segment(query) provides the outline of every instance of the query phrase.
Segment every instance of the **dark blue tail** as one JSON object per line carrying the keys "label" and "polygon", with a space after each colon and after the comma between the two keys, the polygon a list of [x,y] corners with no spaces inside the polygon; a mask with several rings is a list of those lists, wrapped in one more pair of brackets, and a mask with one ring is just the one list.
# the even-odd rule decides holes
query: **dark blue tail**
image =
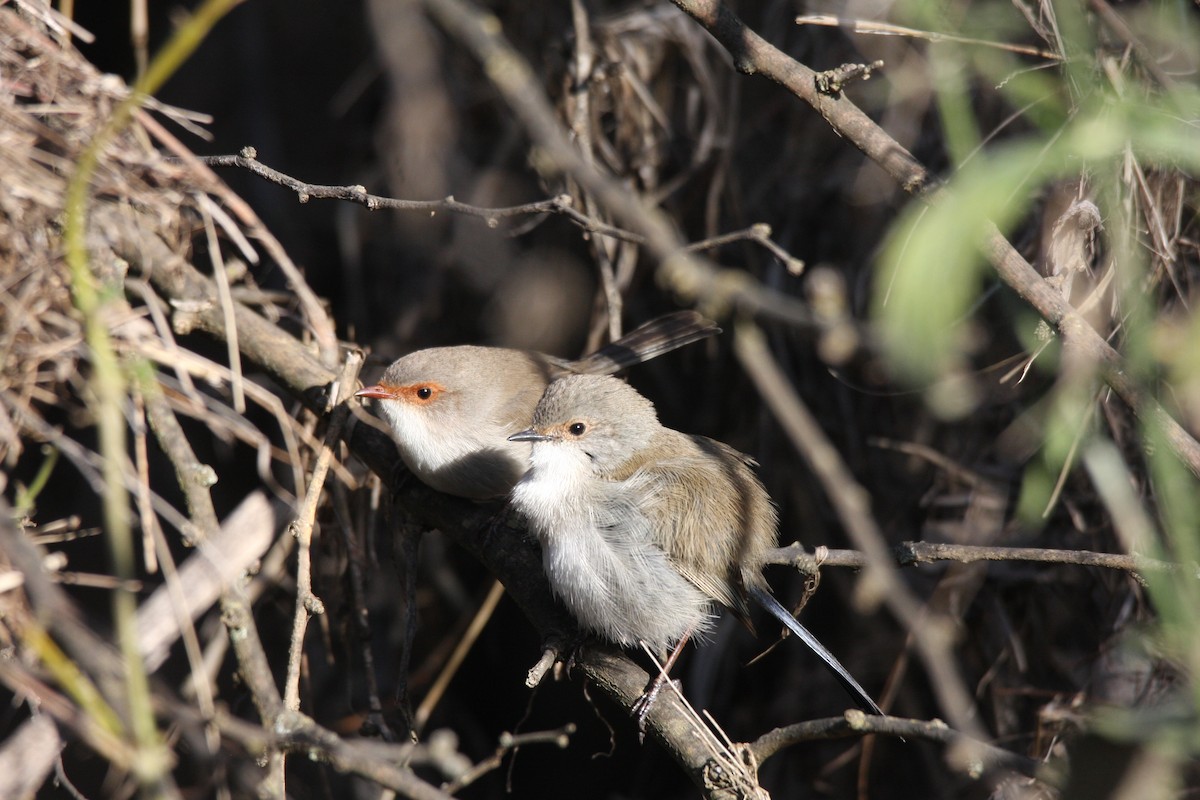
{"label": "dark blue tail", "polygon": [[750,597],[772,615],[819,656],[859,707],[869,713],[885,716],[883,712],[867,693],[834,656],[803,626],[763,587],[748,587]]}

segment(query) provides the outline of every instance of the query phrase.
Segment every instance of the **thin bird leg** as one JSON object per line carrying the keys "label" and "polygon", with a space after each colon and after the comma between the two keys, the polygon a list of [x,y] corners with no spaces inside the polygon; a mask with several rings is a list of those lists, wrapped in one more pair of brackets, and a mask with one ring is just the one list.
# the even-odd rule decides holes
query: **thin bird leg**
{"label": "thin bird leg", "polygon": [[[647,717],[665,681],[669,680],[669,673],[679,657],[692,632],[690,627],[680,639],[661,668],[646,690],[634,705],[633,709],[637,723],[639,734],[639,742],[644,741]],[[642,647],[649,653],[651,652],[646,643],[642,642]]]}

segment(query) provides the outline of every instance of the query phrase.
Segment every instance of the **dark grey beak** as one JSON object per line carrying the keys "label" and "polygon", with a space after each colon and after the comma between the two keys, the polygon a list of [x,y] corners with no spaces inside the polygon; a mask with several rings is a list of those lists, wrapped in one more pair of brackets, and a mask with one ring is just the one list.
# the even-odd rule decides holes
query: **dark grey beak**
{"label": "dark grey beak", "polygon": [[508,437],[508,441],[517,442],[525,441],[530,442],[550,441],[552,437],[537,433],[532,429],[528,429],[512,435]]}

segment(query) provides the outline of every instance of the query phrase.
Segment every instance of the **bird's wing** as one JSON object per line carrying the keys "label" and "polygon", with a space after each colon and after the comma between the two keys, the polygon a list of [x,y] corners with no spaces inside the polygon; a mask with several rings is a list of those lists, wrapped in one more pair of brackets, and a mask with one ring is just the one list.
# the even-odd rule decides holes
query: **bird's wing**
{"label": "bird's wing", "polygon": [[[695,439],[678,434],[678,438],[666,448],[670,458],[648,456],[626,478],[629,490],[641,496],[638,505],[646,516],[653,542],[667,553],[676,569],[705,594],[744,617],[748,611],[742,588],[742,566],[747,551],[764,538],[774,541],[774,517],[766,518],[746,511],[770,505],[765,493],[737,452],[710,440],[702,440],[717,447],[698,447]],[[764,532],[754,529],[763,523],[769,526]]]}

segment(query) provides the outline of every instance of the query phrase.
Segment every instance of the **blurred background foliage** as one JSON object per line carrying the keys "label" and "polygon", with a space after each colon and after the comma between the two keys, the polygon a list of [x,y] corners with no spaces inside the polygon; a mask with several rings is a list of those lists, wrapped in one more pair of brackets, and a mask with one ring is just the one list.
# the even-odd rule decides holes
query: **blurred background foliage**
{"label": "blurred background foliage", "polygon": [[[755,32],[815,71],[880,59],[885,67],[843,91],[935,175],[936,191],[915,199],[804,104],[775,83],[737,73],[726,51],[670,3],[585,2],[583,30],[568,3],[490,3],[506,35],[530,63],[587,157],[668,213],[685,240],[697,242],[765,222],[779,246],[807,265],[802,273],[747,239],[710,250],[711,258],[797,300],[844,315],[861,345],[848,351],[815,328],[763,321],[771,351],[871,501],[873,515],[888,540],[1140,553],[1185,565],[1136,577],[1115,570],[1013,561],[926,564],[902,573],[912,591],[957,624],[956,656],[985,730],[1003,747],[1059,766],[1062,797],[1172,797],[1195,793],[1200,701],[1200,550],[1196,477],[1178,460],[1152,412],[1137,417],[1103,382],[1103,366],[1067,342],[990,266],[984,241],[993,225],[1121,356],[1121,369],[1194,436],[1200,431],[1200,323],[1191,309],[1199,270],[1197,205],[1200,33],[1194,3],[925,0],[731,4]],[[262,162],[310,183],[361,184],[382,195],[501,206],[569,193],[588,214],[605,215],[571,180],[541,174],[529,140],[469,52],[439,29],[416,0],[247,0],[230,13],[157,96],[162,102],[212,115],[208,139],[181,134],[197,154],[231,154],[250,144]],[[641,248],[551,216],[490,225],[452,214],[370,212],[344,202],[309,202],[241,171],[220,174],[254,208],[328,304],[342,340],[371,347],[365,378],[417,347],[468,342],[528,347],[571,357],[603,341],[614,311],[627,329],[679,304]],[[473,761],[490,755],[501,732],[580,726],[566,751],[527,749],[460,797],[552,797],[692,797],[695,790],[659,750],[640,747],[618,710],[586,701],[577,681],[544,686],[531,700],[522,679],[541,648],[519,611],[503,602],[430,719],[430,729],[450,729]],[[743,375],[727,336],[638,368],[630,377],[672,427],[721,439],[751,454],[781,512],[780,543],[848,547],[839,516]],[[761,782],[777,797],[1043,797],[1047,786],[1001,775],[978,781],[946,764],[942,748],[918,743],[844,741],[792,747],[761,765]],[[791,722],[840,713],[845,702],[812,659],[788,644],[748,667],[763,645],[728,623],[711,646],[691,652],[679,673],[690,697],[739,741]],[[855,605],[855,575],[828,568],[802,618],[893,714],[929,720],[943,714],[904,630],[883,610]],[[304,710],[349,736],[362,724],[364,682],[347,583],[349,550],[333,532],[346,518],[323,508],[313,587],[330,609],[310,633]],[[270,412],[252,404],[242,425],[186,421],[187,438],[218,478],[212,494],[222,520],[254,486],[294,503],[302,492],[288,435]],[[485,570],[433,533],[423,539],[411,691],[419,702],[489,588]],[[80,477],[35,446],[47,432],[16,423],[22,446],[5,448],[4,493],[36,529],[65,520],[76,533],[101,526],[100,506]],[[31,408],[75,443],[97,447],[85,386],[86,352],[72,341],[52,369],[6,369],[6,409]],[[371,638],[383,694],[390,696],[402,634],[391,538],[368,525],[369,491],[358,489],[346,501],[367,552]],[[100,69],[133,82],[139,61],[124,3],[78,3],[73,15],[97,40],[79,48]],[[286,570],[272,578],[254,607],[269,653],[282,654],[295,591]],[[268,295],[283,326],[304,329],[281,270],[267,261],[231,269],[236,287]],[[203,797],[253,786],[252,762],[200,769],[185,756],[177,780]],[[344,796],[345,779],[292,758],[294,797]],[[107,571],[105,551],[85,537],[52,544],[81,572]],[[109,787],[94,755],[74,744],[66,768],[98,797]],[[185,3],[150,7],[148,53],[164,43]],[[179,247],[207,273],[209,244],[194,218]],[[805,592],[805,578],[781,567],[768,573],[778,595],[792,603]],[[32,249],[9,247],[0,262],[13,298]],[[229,662],[218,681],[223,701],[253,719]],[[104,631],[109,588],[73,587]],[[188,350],[225,363],[224,347],[196,334],[179,339]],[[212,410],[232,407],[227,382],[200,387]],[[827,13],[858,28],[794,22]],[[165,472],[155,490],[182,508]],[[68,298],[46,294],[46,307],[66,314]],[[144,568],[138,577],[147,591],[162,579]],[[187,673],[177,652],[168,683]],[[222,636],[213,613],[202,636]]]}
{"label": "blurred background foliage", "polygon": [[[959,43],[930,47],[929,74],[950,163],[942,199],[931,206],[912,201],[886,236],[872,306],[900,374],[925,390],[931,412],[960,420],[977,410],[981,393],[973,373],[991,335],[980,330],[978,311],[994,278],[981,246],[992,224],[1017,243],[1040,227],[1040,242],[1025,255],[1124,357],[1124,370],[1193,432],[1198,423],[1188,407],[1196,374],[1183,365],[1194,350],[1191,284],[1196,253],[1191,237],[1195,222],[1196,119],[1200,104],[1195,77],[1198,49],[1196,10],[1183,4],[1090,4],[997,5],[959,17],[958,36],[1016,43],[1034,32],[1036,44],[1066,58],[1033,72],[1014,52]],[[1052,534],[1056,507],[1073,502],[1062,481],[1085,473],[1122,546],[1137,552],[1190,564],[1197,554],[1197,477],[1171,453],[1157,420],[1147,415],[1131,429],[1115,426],[1103,407],[1114,400],[1088,356],[1058,347],[1045,323],[1034,323],[1018,308],[1003,321],[1031,353],[1032,369],[1050,379],[1030,416],[1036,420],[1014,512],[1020,526]],[[1164,706],[1154,702],[1137,714],[1099,713],[1099,725],[1116,738],[1144,743],[1159,758],[1160,778],[1128,788],[1129,796],[1186,794],[1179,766],[1194,755],[1195,681],[1165,704],[1167,716],[1192,722],[1163,725]],[[1185,571],[1146,574],[1149,598],[1157,614],[1142,643],[1123,645],[1169,659],[1188,677],[1198,674],[1196,638],[1200,596],[1194,576]],[[900,3],[898,16],[926,29],[939,29],[949,10],[939,3]],[[1009,117],[991,127],[978,112],[988,94]]]}

